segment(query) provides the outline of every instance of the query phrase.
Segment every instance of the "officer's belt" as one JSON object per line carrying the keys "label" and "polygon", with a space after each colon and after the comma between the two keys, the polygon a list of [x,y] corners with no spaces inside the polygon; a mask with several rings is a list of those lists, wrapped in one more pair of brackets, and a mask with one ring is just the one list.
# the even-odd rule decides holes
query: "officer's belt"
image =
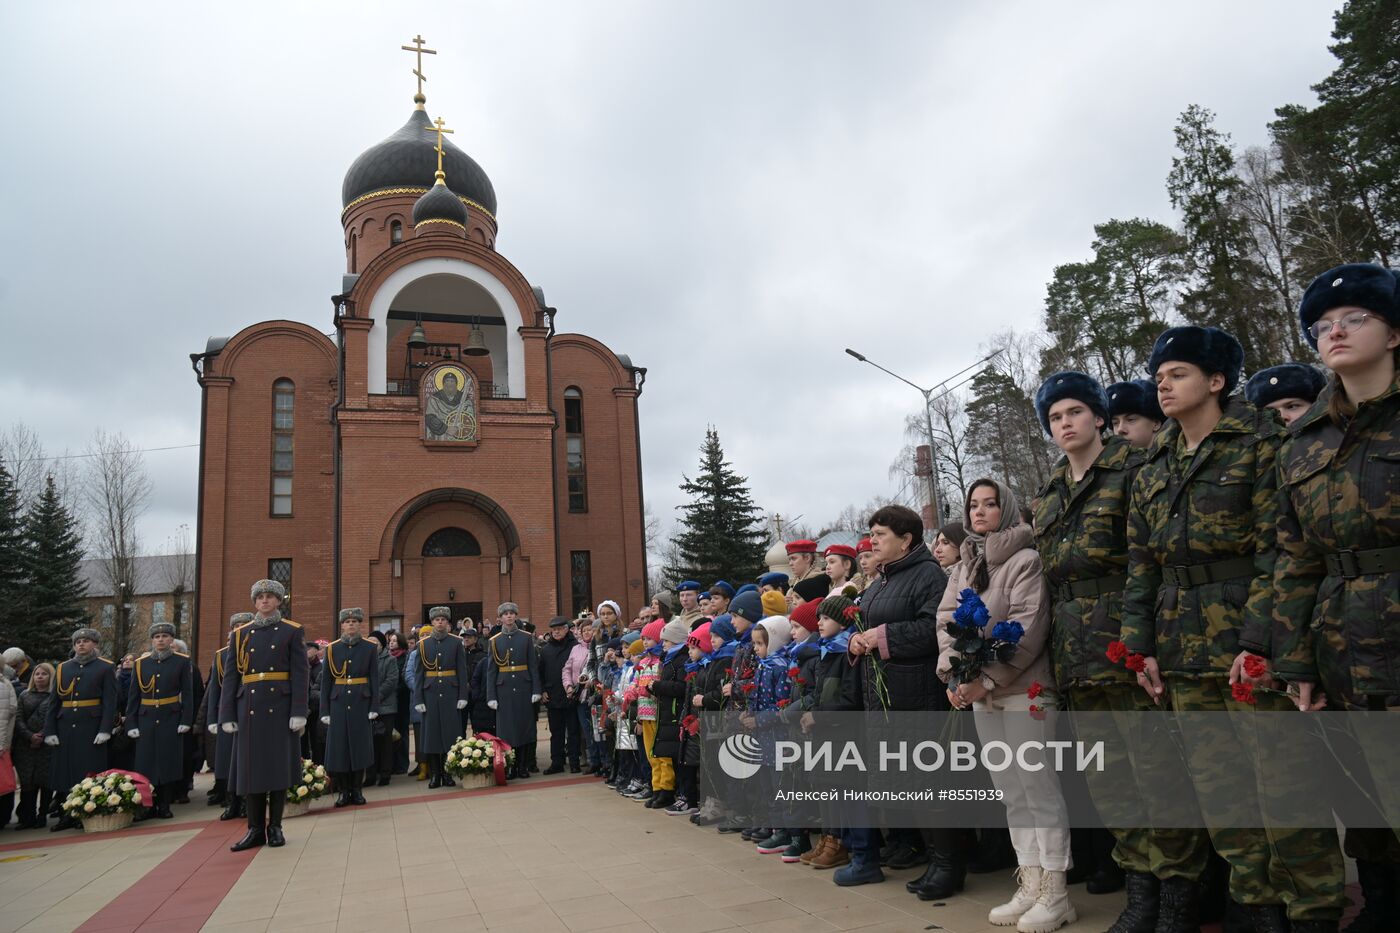
{"label": "officer's belt", "polygon": [[525,671],[529,669],[528,665],[522,664],[518,665],[512,665],[498,668],[498,673],[512,673]]}
{"label": "officer's belt", "polygon": [[1112,593],[1121,593],[1125,586],[1127,578],[1126,574],[1118,574],[1102,577],[1064,582],[1055,587],[1055,598],[1061,601],[1085,598],[1093,598]]}
{"label": "officer's belt", "polygon": [[431,678],[436,677],[436,678],[456,676],[456,670],[452,670],[450,671],[426,671],[425,675]]}
{"label": "officer's belt", "polygon": [[260,682],[263,681],[284,681],[289,679],[289,673],[284,671],[275,671],[271,672],[252,673],[240,675],[244,681]]}
{"label": "officer's belt", "polygon": [[1164,584],[1180,588],[1187,588],[1245,577],[1255,576],[1255,566],[1253,557],[1238,557],[1206,563],[1189,565],[1170,565],[1162,567],[1162,576]]}
{"label": "officer's belt", "polygon": [[99,706],[103,702],[99,699],[89,699],[87,700],[71,700],[63,701],[61,705],[65,708],[87,708]]}
{"label": "officer's belt", "polygon": [[156,707],[163,706],[179,702],[182,698],[180,695],[156,699],[148,698],[142,698],[140,702],[142,706],[149,706]]}
{"label": "officer's belt", "polygon": [[348,677],[346,678],[336,678],[333,684],[340,685],[362,685],[368,683],[368,677]]}
{"label": "officer's belt", "polygon": [[1324,556],[1329,576],[1353,579],[1361,576],[1400,572],[1400,546],[1366,550],[1344,550]]}

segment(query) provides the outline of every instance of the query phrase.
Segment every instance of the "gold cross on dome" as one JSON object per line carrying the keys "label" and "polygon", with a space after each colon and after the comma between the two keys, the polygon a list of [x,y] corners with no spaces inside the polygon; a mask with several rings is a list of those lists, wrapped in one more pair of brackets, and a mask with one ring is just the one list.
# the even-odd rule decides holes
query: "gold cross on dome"
{"label": "gold cross on dome", "polygon": [[455,131],[445,127],[445,122],[442,116],[433,121],[434,125],[425,130],[428,132],[437,134],[437,142],[435,148],[437,155],[437,172],[439,176],[443,173],[442,163],[444,154],[443,141],[443,134],[453,134]]}
{"label": "gold cross on dome", "polygon": [[424,48],[424,39],[418,34],[412,41],[415,45],[411,46],[406,45],[400,46],[402,50],[413,52],[416,58],[415,69],[411,72],[417,77],[417,96],[423,97],[422,85],[426,78],[422,72],[422,54],[428,54],[433,55],[437,54],[436,50]]}

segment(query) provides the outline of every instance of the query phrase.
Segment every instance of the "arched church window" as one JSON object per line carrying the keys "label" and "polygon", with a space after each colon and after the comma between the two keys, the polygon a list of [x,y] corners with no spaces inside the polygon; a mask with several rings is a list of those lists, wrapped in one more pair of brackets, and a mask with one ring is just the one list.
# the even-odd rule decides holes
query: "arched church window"
{"label": "arched church window", "polygon": [[271,466],[271,514],[275,516],[291,516],[294,456],[294,384],[288,379],[279,379],[273,385],[272,461]]}
{"label": "arched church window", "polygon": [[584,457],[584,435],[582,397],[579,388],[570,386],[564,391],[564,413],[566,444],[566,469],[568,496],[568,511],[572,513],[587,513],[587,488]]}
{"label": "arched church window", "polygon": [[456,527],[445,527],[431,534],[423,544],[421,557],[443,557],[480,556],[481,548],[476,538],[466,530]]}
{"label": "arched church window", "polygon": [[400,221],[396,220],[391,222],[390,227],[390,234],[391,244],[398,244],[402,242],[403,238],[403,227]]}

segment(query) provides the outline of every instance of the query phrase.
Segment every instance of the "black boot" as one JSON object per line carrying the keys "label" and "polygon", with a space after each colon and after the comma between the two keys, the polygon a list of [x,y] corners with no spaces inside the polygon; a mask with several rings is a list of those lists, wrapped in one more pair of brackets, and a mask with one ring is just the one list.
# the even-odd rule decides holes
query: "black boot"
{"label": "black boot", "polygon": [[1284,906],[1280,904],[1268,905],[1245,905],[1245,912],[1251,922],[1254,933],[1289,933],[1289,924]]}
{"label": "black boot", "polygon": [[925,846],[929,854],[931,872],[927,872],[924,882],[916,892],[919,899],[925,901],[944,900],[963,890],[966,873],[966,864],[958,845],[958,832],[950,829],[934,829],[928,831],[925,837]]}
{"label": "black boot", "polygon": [[154,817],[161,819],[173,819],[173,813],[170,806],[171,802],[181,795],[183,788],[182,784],[171,783],[164,786],[156,796],[156,807]]}
{"label": "black boot", "polygon": [[974,874],[986,874],[1013,868],[1017,865],[1015,853],[1010,841],[1009,832],[1006,828],[987,828],[979,831],[979,841],[974,853],[967,861],[967,872]]}
{"label": "black boot", "polygon": [[364,771],[357,771],[352,774],[351,804],[356,805],[365,805],[367,801],[362,792]]}
{"label": "black boot", "polygon": [[1159,881],[1159,907],[1158,918],[1154,933],[1199,933],[1200,884],[1196,881],[1178,877],[1173,877]]}
{"label": "black boot", "polygon": [[262,846],[268,841],[265,829],[267,804],[267,793],[247,795],[246,804],[248,831],[243,839],[231,846],[231,850],[236,852]]}
{"label": "black boot", "polygon": [[438,755],[428,755],[428,762],[431,775],[429,782],[429,789],[435,789],[443,786],[443,781],[442,762]]}
{"label": "black boot", "polygon": [[917,878],[907,881],[905,885],[906,891],[912,894],[918,894],[920,890],[928,884],[928,883],[939,870],[939,866],[931,859],[922,875]]}
{"label": "black boot", "polygon": [[222,822],[240,818],[246,815],[246,809],[244,803],[244,797],[236,794],[227,794],[227,800],[225,809],[220,814],[219,818]]}
{"label": "black boot", "polygon": [[64,812],[59,818],[57,823],[50,828],[50,832],[56,832],[76,827],[79,823],[74,817]]}
{"label": "black boot", "polygon": [[1098,829],[1093,831],[1094,853],[1096,863],[1092,872],[1086,882],[1086,893],[1097,895],[1113,893],[1123,889],[1125,882],[1124,870],[1115,862],[1112,854],[1117,842],[1108,830]]}
{"label": "black boot", "polygon": [[1345,933],[1381,933],[1385,931],[1399,929],[1400,918],[1397,914],[1397,892],[1394,887],[1394,866],[1383,863],[1358,859],[1356,863],[1359,883],[1362,895],[1362,908],[1345,929]]}
{"label": "black boot", "polygon": [[206,798],[206,806],[216,806],[225,805],[227,801],[226,781],[223,779],[216,779]]}
{"label": "black boot", "polygon": [[337,797],[334,803],[334,808],[343,808],[351,804],[350,778],[348,774],[336,772],[332,774],[333,785],[338,791]]}
{"label": "black boot", "polygon": [[1108,933],[1153,933],[1157,928],[1159,908],[1159,891],[1160,883],[1156,877],[1148,872],[1129,871],[1125,873],[1127,901],[1123,910],[1115,922],[1109,929]]}
{"label": "black boot", "polygon": [[283,834],[281,824],[286,800],[284,792],[275,792],[270,795],[268,819],[266,835],[268,847],[280,847],[285,845],[285,838]]}
{"label": "black boot", "polygon": [[438,767],[440,775],[440,786],[445,787],[455,787],[456,783],[452,776],[446,772],[445,764],[446,758],[445,754],[438,756]]}

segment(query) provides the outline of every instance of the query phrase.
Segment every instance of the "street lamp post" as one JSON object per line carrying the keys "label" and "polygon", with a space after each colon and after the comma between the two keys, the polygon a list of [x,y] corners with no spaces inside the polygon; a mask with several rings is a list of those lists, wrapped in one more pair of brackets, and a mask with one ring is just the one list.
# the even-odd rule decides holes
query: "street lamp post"
{"label": "street lamp post", "polygon": [[949,391],[935,395],[939,389],[958,376],[987,362],[1000,353],[1000,349],[994,351],[986,357],[950,376],[930,388],[924,388],[878,364],[852,349],[846,348],[844,352],[857,360],[872,366],[919,391],[924,399],[925,428],[928,440],[930,467],[928,479],[928,493],[931,511],[931,527],[937,527],[942,517],[938,499],[935,436],[931,414],[932,401]]}

